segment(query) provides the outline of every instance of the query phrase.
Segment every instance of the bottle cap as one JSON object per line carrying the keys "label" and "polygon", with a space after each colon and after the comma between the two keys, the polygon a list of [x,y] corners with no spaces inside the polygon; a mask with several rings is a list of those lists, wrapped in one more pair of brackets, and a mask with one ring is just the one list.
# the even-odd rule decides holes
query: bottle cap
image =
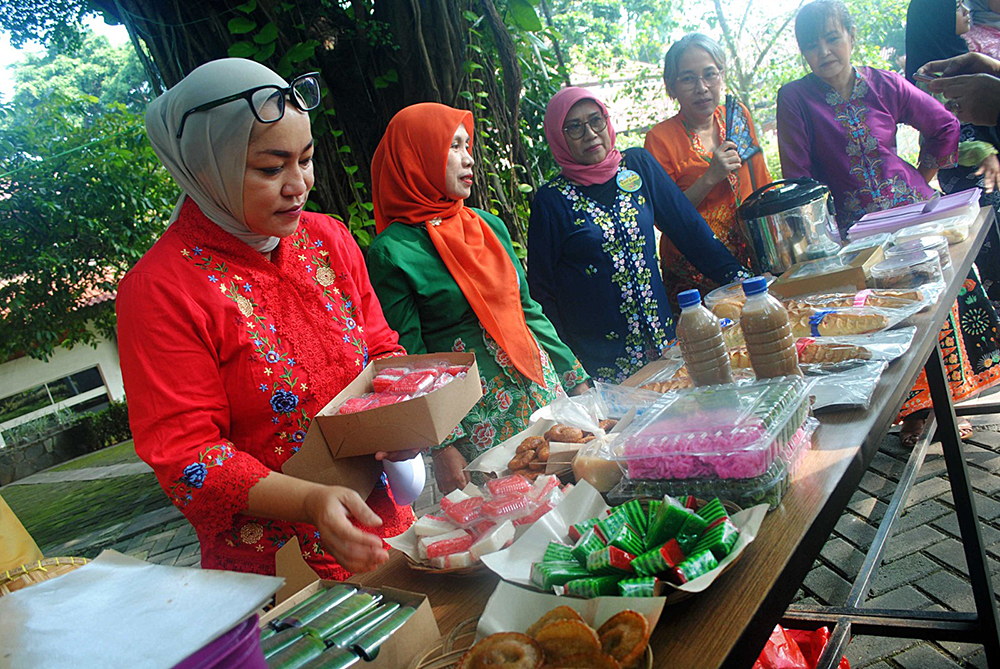
{"label": "bottle cap", "polygon": [[743,281],[743,289],[746,296],[751,296],[767,292],[767,282],[765,278],[766,277],[759,276]]}
{"label": "bottle cap", "polygon": [[699,290],[695,289],[690,289],[678,293],[677,297],[679,305],[682,309],[688,307],[697,305],[701,303],[701,296]]}

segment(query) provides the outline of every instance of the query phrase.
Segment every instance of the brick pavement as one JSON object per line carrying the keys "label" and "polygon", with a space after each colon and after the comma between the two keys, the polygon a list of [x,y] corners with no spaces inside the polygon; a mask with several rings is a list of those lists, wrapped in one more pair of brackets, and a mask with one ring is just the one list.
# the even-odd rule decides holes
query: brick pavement
{"label": "brick pavement", "polygon": [[[972,598],[940,445],[931,446],[895,535],[889,541],[886,556],[865,606],[873,607],[972,611]],[[808,575],[795,600],[834,605],[842,604],[867,550],[909,454],[894,435],[888,435],[882,444],[860,486]],[[198,540],[192,528],[174,507],[167,506],[126,523],[98,532],[69,538],[46,554],[81,554],[85,549],[110,548],[154,563],[196,567],[200,559]],[[927,669],[986,666],[982,648],[973,644],[937,643],[903,639],[855,637],[846,653],[853,669]],[[1000,415],[973,418],[976,430],[965,446],[994,581],[1000,592],[1000,502],[993,498],[1000,489]],[[419,515],[441,499],[428,469],[428,486],[414,505]]]}

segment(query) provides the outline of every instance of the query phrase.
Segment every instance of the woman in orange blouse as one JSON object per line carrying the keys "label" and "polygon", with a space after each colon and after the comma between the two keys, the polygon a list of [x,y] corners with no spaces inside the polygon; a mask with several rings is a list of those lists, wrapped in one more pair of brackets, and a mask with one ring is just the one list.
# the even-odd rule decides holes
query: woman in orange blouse
{"label": "woman in orange blouse", "polygon": [[[672,45],[665,56],[664,81],[668,93],[680,106],[679,113],[653,127],[645,137],[645,147],[660,163],[694,205],[716,235],[742,265],[749,266],[749,254],[737,222],[737,207],[754,190],[772,181],[761,152],[742,162],[735,142],[727,136],[728,131],[746,133],[750,136],[742,143],[760,146],[746,107],[737,103],[738,114],[727,124],[726,106],[721,104],[726,56],[719,44],[705,35],[693,32]],[[678,292],[696,287],[704,293],[718,286],[694,268],[665,236],[661,236],[660,247],[661,270],[668,296],[674,301]]]}

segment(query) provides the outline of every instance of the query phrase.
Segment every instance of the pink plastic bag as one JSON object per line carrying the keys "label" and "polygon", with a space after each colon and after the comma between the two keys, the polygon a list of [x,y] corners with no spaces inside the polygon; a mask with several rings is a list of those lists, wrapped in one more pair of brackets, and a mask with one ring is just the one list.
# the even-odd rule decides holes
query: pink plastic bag
{"label": "pink plastic bag", "polygon": [[[829,639],[829,630],[824,627],[814,631],[800,630],[786,630],[777,624],[752,669],[814,669]],[[850,669],[847,659],[842,657],[838,669]]]}

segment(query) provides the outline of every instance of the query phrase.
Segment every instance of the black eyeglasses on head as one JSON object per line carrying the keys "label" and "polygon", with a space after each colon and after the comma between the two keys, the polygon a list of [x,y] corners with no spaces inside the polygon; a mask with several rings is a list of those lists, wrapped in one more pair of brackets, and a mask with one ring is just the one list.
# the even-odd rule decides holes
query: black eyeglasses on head
{"label": "black eyeglasses on head", "polygon": [[176,137],[180,139],[188,116],[197,112],[206,111],[233,101],[245,99],[256,119],[261,123],[273,123],[282,119],[285,111],[285,99],[290,99],[295,107],[304,112],[310,111],[319,107],[321,95],[317,71],[297,76],[286,89],[276,85],[267,85],[252,88],[242,92],[199,105],[185,112],[182,118]]}

